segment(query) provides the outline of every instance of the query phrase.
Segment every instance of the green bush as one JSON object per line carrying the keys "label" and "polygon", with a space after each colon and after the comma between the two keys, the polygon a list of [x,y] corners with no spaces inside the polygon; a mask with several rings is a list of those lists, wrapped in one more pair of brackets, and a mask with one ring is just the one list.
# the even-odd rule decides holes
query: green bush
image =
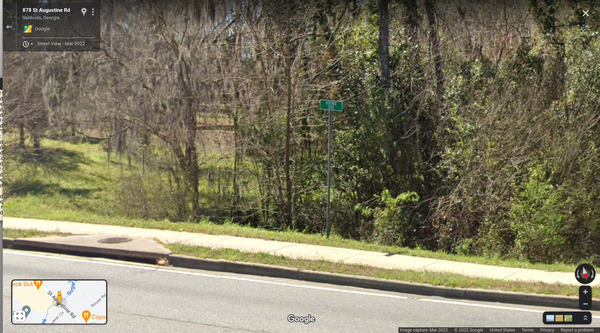
{"label": "green bush", "polygon": [[455,247],[455,252],[460,255],[470,255],[472,254],[474,242],[472,238],[468,238],[461,240],[459,244]]}
{"label": "green bush", "polygon": [[379,243],[387,245],[404,245],[411,231],[413,231],[411,217],[413,210],[413,205],[420,200],[417,192],[404,192],[395,197],[391,196],[389,190],[385,189],[378,198],[380,206],[374,209],[374,228],[375,238]]}
{"label": "green bush", "polygon": [[515,235],[515,245],[512,253],[517,257],[525,258],[533,262],[548,262],[562,259],[562,255],[568,250],[565,246],[565,239],[561,235],[566,217],[562,210],[559,188],[549,183],[550,173],[545,166],[540,165],[531,169],[529,179],[524,185],[523,189],[510,211],[508,216],[511,221],[511,229]]}
{"label": "green bush", "polygon": [[296,216],[298,229],[307,233],[316,233],[323,232],[325,229],[327,195],[326,190],[317,190],[317,191],[306,193],[299,195],[296,205]]}

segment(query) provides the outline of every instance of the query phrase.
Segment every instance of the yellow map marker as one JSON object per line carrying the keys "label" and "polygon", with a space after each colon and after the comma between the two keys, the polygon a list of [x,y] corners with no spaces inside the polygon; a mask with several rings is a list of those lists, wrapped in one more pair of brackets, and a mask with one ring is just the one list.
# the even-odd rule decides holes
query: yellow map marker
{"label": "yellow map marker", "polygon": [[87,322],[90,317],[91,313],[87,310],[86,310],[82,312],[82,316],[83,318],[86,322],[87,324]]}
{"label": "yellow map marker", "polygon": [[62,299],[62,296],[61,291],[58,291],[57,299],[57,303],[61,303]]}
{"label": "yellow map marker", "polygon": [[39,289],[41,286],[43,282],[42,280],[34,280],[34,283],[38,290],[39,290]]}

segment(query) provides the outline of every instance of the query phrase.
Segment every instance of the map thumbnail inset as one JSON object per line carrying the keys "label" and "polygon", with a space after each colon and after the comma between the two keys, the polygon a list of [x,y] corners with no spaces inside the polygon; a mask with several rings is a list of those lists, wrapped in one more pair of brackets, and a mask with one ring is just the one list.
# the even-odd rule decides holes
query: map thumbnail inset
{"label": "map thumbnail inset", "polygon": [[107,324],[107,280],[12,280],[12,324]]}

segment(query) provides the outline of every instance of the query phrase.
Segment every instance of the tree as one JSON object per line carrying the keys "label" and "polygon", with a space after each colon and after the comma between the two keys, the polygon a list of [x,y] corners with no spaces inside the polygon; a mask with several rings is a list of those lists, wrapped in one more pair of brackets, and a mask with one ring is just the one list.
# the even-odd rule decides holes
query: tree
{"label": "tree", "polygon": [[385,89],[389,89],[390,85],[390,72],[389,49],[389,15],[388,0],[379,0],[379,59],[381,71],[382,84]]}
{"label": "tree", "polygon": [[425,0],[425,9],[428,21],[429,33],[429,43],[430,53],[433,59],[436,80],[435,82],[436,92],[438,99],[442,99],[444,95],[444,78],[442,65],[441,44],[437,30],[436,19],[435,0]]}

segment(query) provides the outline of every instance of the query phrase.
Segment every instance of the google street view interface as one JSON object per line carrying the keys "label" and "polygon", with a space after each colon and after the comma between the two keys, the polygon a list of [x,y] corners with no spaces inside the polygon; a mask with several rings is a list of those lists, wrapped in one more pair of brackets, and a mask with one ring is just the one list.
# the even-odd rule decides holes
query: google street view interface
{"label": "google street view interface", "polygon": [[600,325],[595,278],[600,256],[600,9],[595,1],[339,0],[288,1],[284,0],[119,0],[49,1],[3,0],[2,7],[4,96],[2,161],[3,177],[3,330],[7,332],[52,331],[161,332],[268,331],[447,333],[595,332]]}

